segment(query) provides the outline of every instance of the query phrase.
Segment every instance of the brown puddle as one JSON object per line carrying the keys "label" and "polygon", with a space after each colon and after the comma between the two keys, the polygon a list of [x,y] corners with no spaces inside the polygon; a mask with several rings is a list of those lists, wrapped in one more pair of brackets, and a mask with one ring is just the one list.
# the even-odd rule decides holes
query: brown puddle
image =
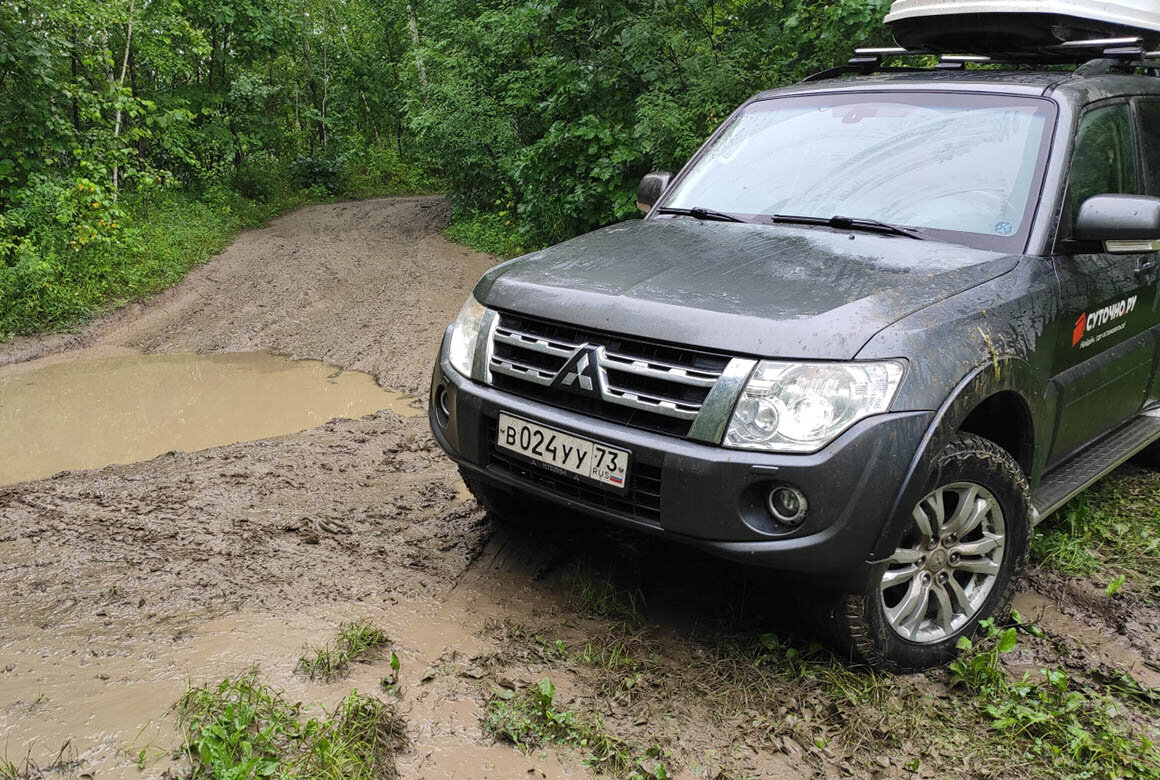
{"label": "brown puddle", "polygon": [[0,377],[0,485],[41,478],[63,471],[143,461],[172,450],[191,451],[290,433],[314,427],[336,417],[356,418],[385,408],[407,417],[424,413],[410,405],[412,397],[381,389],[369,374],[342,370],[317,361],[295,361],[263,352],[250,353],[137,355],[61,363]]}

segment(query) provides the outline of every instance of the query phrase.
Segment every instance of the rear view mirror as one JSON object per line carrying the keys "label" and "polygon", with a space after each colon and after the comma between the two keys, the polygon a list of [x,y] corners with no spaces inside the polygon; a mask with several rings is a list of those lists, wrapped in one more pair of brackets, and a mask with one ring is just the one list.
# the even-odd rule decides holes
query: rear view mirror
{"label": "rear view mirror", "polygon": [[643,212],[648,213],[661,198],[672,179],[672,174],[668,172],[652,172],[643,177],[638,187],[636,202],[638,208]]}
{"label": "rear view mirror", "polygon": [[1108,253],[1133,254],[1160,251],[1160,198],[1134,195],[1100,195],[1088,199],[1081,206],[1075,227],[1075,238],[1080,241],[1103,242]]}

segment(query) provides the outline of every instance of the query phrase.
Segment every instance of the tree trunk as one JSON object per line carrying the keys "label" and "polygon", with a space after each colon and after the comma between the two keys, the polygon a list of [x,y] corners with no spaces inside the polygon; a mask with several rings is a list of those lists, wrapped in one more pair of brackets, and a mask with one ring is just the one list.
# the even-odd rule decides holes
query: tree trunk
{"label": "tree trunk", "polygon": [[[129,12],[127,24],[125,49],[122,61],[122,66],[119,79],[118,90],[123,89],[128,69],[132,36],[133,17],[135,0],[130,0]],[[120,133],[122,122],[122,111],[120,105],[121,95],[117,94],[118,105],[116,113],[113,138],[115,143]],[[113,170],[113,179],[114,201],[116,203],[119,185],[119,165],[115,164]]]}
{"label": "tree trunk", "polygon": [[428,87],[427,77],[424,63],[421,52],[421,45],[416,14],[412,3],[409,0],[406,5],[408,16],[408,25],[411,36],[419,82],[425,94]]}

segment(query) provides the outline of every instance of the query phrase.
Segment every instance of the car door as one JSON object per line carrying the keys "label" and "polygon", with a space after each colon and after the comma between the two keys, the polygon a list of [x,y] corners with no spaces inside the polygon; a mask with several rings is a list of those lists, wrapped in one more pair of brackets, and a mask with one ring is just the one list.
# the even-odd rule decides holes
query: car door
{"label": "car door", "polygon": [[[1156,323],[1156,255],[1112,254],[1099,247],[1084,247],[1080,251],[1055,257],[1061,295],[1052,375],[1059,394],[1057,422],[1048,465],[1054,464],[1137,413],[1143,405],[1152,374],[1156,343],[1150,330]],[[1075,138],[1065,203],[1060,225],[1060,238],[1069,240],[1080,205],[1090,197],[1103,194],[1145,194],[1132,104],[1126,100],[1091,106],[1080,118]]]}

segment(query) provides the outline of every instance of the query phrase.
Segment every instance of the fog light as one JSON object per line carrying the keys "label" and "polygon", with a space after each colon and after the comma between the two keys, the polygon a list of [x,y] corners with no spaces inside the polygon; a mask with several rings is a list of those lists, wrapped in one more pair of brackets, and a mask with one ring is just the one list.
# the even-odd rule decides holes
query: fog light
{"label": "fog light", "polygon": [[445,387],[441,385],[438,388],[435,395],[436,417],[440,425],[446,425],[450,417],[450,412],[448,398],[448,393]]}
{"label": "fog light", "polygon": [[805,520],[808,504],[805,496],[799,489],[783,486],[779,486],[770,490],[767,500],[769,511],[777,521],[785,525],[793,527],[799,526]]}

